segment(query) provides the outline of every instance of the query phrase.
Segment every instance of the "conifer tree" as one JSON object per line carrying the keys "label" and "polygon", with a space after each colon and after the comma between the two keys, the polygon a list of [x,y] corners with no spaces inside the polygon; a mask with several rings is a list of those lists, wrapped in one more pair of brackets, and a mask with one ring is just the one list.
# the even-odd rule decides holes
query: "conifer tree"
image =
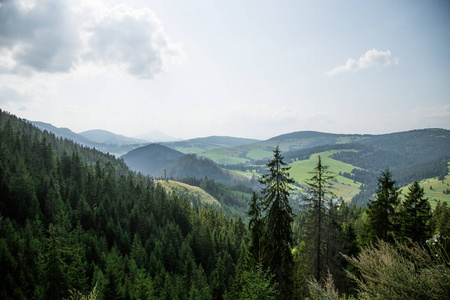
{"label": "conifer tree", "polygon": [[323,253],[327,253],[327,249],[324,249],[325,239],[324,230],[326,222],[325,207],[326,196],[333,197],[332,188],[329,182],[335,176],[330,172],[328,170],[328,166],[322,164],[321,157],[318,155],[318,162],[316,167],[309,173],[314,176],[305,182],[309,191],[309,195],[306,199],[310,208],[308,212],[308,238],[312,241],[310,249],[314,256],[312,259],[314,263],[311,265],[315,277],[317,281],[320,281],[321,277],[325,271],[322,260]]}
{"label": "conifer tree", "polygon": [[280,297],[284,299],[289,299],[292,289],[291,275],[292,271],[293,259],[290,247],[293,241],[291,224],[293,220],[293,214],[288,199],[291,190],[289,184],[294,182],[287,171],[291,168],[286,166],[278,146],[274,151],[273,159],[267,165],[269,173],[262,176],[260,183],[266,186],[262,189],[263,205],[266,214],[264,218],[265,232],[264,265],[274,272],[278,287]]}
{"label": "conifer tree", "polygon": [[262,210],[260,200],[254,192],[249,207],[248,214],[251,218],[249,222],[249,228],[251,236],[251,242],[249,250],[250,258],[252,260],[252,264],[256,262],[260,262],[261,258],[261,243],[263,236],[263,229]]}
{"label": "conifer tree", "polygon": [[431,208],[427,198],[424,198],[424,191],[416,181],[409,188],[408,192],[405,196],[405,200],[401,203],[400,214],[401,233],[404,238],[409,238],[414,242],[423,243],[430,235],[428,223],[431,217]]}
{"label": "conifer tree", "polygon": [[396,220],[396,210],[399,202],[397,189],[395,185],[396,181],[392,179],[392,174],[389,169],[385,169],[378,178],[378,187],[376,193],[376,199],[368,203],[368,225],[367,230],[369,235],[369,239],[374,242],[378,239],[381,239],[385,241],[392,241],[393,237],[397,233]]}

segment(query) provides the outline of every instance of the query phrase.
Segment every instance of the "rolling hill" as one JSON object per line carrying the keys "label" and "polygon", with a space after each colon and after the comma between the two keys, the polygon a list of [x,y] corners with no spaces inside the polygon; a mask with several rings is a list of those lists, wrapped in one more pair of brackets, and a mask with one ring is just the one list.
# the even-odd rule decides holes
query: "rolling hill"
{"label": "rolling hill", "polygon": [[282,153],[286,160],[292,167],[292,172],[297,183],[302,184],[308,171],[312,169],[313,165],[312,160],[319,154],[328,159],[334,172],[337,176],[335,185],[339,190],[338,194],[346,200],[352,199],[357,205],[364,205],[373,194],[376,188],[378,174],[387,167],[391,170],[399,186],[403,186],[415,181],[436,177],[442,181],[448,172],[447,164],[450,160],[450,131],[442,129],[425,129],[381,135],[340,135],[315,132],[298,132],[282,135],[262,142],[224,149],[217,149],[200,154],[221,163],[223,167],[233,170],[248,177],[260,175],[265,169],[265,165],[273,154],[269,150],[277,144],[282,148],[291,150]]}
{"label": "rolling hill", "polygon": [[[300,155],[302,150],[324,146],[343,145],[347,148],[356,147],[359,152],[365,146],[364,153],[372,152],[373,156],[366,156],[365,159],[370,158],[371,167],[380,170],[386,167],[382,161],[389,157],[388,165],[394,165],[399,157],[407,156],[412,163],[418,155],[421,161],[424,157],[433,158],[450,154],[450,131],[443,129],[425,129],[380,135],[336,134],[309,131],[288,133],[263,141],[232,147],[222,148],[218,148],[199,153],[199,155],[209,158],[220,164],[226,165],[231,164],[251,164],[259,160],[265,160],[271,157],[273,149],[278,146],[285,157],[293,157]],[[376,157],[380,157],[379,161],[374,161]]]}
{"label": "rolling hill", "polygon": [[259,140],[242,138],[231,137],[223,136],[211,136],[209,137],[197,138],[183,141],[171,142],[162,144],[168,147],[176,150],[186,154],[196,154],[215,149],[234,147],[252,143],[259,142]]}
{"label": "rolling hill", "polygon": [[186,154],[166,167],[167,177],[177,179],[181,179],[190,177],[197,178],[205,178],[212,179],[217,182],[229,185],[233,185],[243,183],[249,183],[249,180],[245,177],[222,168],[211,160],[204,158],[200,158],[193,154]]}
{"label": "rolling hill", "polygon": [[121,156],[130,169],[143,174],[147,175],[158,176],[162,176],[163,169],[185,154],[182,153],[159,144],[149,144],[149,145],[135,149],[122,156]]}
{"label": "rolling hill", "polygon": [[233,164],[250,164],[256,161],[271,158],[273,149],[278,146],[283,153],[311,148],[319,146],[349,143],[367,139],[368,135],[333,134],[311,131],[301,131],[280,135],[267,140],[230,147],[217,149],[212,149],[198,154],[211,159],[220,164],[226,165]]}

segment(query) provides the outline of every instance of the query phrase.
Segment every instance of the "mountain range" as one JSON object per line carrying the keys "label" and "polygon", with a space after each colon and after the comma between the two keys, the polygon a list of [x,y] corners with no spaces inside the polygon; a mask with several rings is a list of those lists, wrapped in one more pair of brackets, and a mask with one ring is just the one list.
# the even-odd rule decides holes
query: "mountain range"
{"label": "mountain range", "polygon": [[31,121],[32,124],[43,131],[45,130],[52,133],[61,138],[71,140],[81,145],[120,156],[134,149],[149,143],[149,142],[143,139],[133,138],[117,134],[101,129],[85,131],[80,133],[76,133],[67,128],[60,128],[56,127],[51,124],[38,121]]}
{"label": "mountain range", "polygon": [[[448,173],[447,163],[450,162],[450,131],[443,129],[426,129],[378,135],[360,134],[335,134],[311,131],[302,131],[283,134],[264,141],[253,139],[217,136],[205,137],[181,141],[162,142],[158,144],[147,144],[144,140],[115,134],[104,130],[90,130],[78,134],[66,128],[57,128],[48,123],[32,122],[39,128],[52,132],[56,135],[99,150],[119,155],[132,170],[156,177],[168,177],[177,179],[188,177],[200,178],[207,177],[226,184],[244,183],[254,187],[256,179],[261,175],[266,164],[273,154],[273,149],[278,146],[289,164],[293,166],[318,154],[325,155],[331,163],[335,161],[348,165],[345,170],[335,172],[342,183],[345,178],[353,180],[357,191],[350,194],[355,198],[358,190],[361,198],[368,199],[376,186],[376,175],[386,167],[390,168],[400,185],[404,186],[412,182],[435,177],[443,179]],[[249,182],[253,177],[253,183]]]}

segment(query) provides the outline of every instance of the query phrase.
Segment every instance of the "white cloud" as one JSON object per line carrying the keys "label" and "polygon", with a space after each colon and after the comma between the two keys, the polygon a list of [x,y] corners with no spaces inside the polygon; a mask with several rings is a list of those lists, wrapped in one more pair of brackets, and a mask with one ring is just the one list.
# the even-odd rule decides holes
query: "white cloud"
{"label": "white cloud", "polygon": [[58,73],[66,73],[86,63],[92,63],[96,65],[113,65],[133,76],[141,78],[153,78],[165,70],[168,65],[178,58],[184,56],[181,46],[170,41],[164,30],[161,22],[152,11],[146,8],[138,10],[122,5],[110,8],[95,2],[47,0],[31,1],[3,0],[0,5],[0,73],[13,74],[31,74],[35,72]]}
{"label": "white cloud", "polygon": [[[380,51],[373,49],[368,51],[360,57],[358,61],[353,59],[349,58],[344,65],[339,66],[325,73],[325,74],[329,76],[333,76],[341,73],[353,71],[375,67],[379,68],[388,66],[392,64],[391,58],[391,54],[389,50],[385,51]],[[399,61],[397,58],[393,58],[393,63],[398,66]]]}
{"label": "white cloud", "polygon": [[121,5],[106,12],[102,19],[88,30],[89,35],[88,42],[90,48],[85,58],[89,60],[101,61],[108,64],[117,64],[122,67],[129,73],[138,77],[147,78],[151,78],[162,72],[171,60],[183,54],[179,45],[171,43],[164,31],[161,22],[152,11],[147,8],[139,10],[135,10],[127,6]]}
{"label": "white cloud", "polygon": [[0,71],[8,73],[28,73],[32,70],[47,72],[68,72],[77,58],[78,33],[69,8],[67,1],[52,1],[46,0],[35,3],[20,1],[7,0],[2,2],[0,9],[0,48],[2,56]]}

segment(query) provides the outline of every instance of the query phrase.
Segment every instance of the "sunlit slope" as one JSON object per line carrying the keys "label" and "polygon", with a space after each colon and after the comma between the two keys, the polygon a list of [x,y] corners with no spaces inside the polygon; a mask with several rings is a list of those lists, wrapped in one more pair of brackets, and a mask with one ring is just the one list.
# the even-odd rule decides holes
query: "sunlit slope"
{"label": "sunlit slope", "polygon": [[[339,175],[340,171],[342,173],[346,172],[350,173],[356,167],[352,165],[330,158],[332,154],[342,151],[353,151],[351,150],[331,150],[329,151],[322,152],[311,155],[309,159],[296,161],[290,164],[291,168],[289,172],[291,177],[300,185],[304,185],[306,180],[312,177],[313,175],[309,173],[317,166],[318,161],[318,157],[320,154],[323,164],[329,166],[328,170],[334,174],[336,180],[332,182],[335,194],[339,199],[341,196],[344,201],[350,201],[359,191],[361,183],[355,181]],[[263,167],[264,170],[266,166],[248,166],[247,171],[233,171],[239,174],[245,176],[250,179],[254,176],[261,176],[258,173],[258,167]],[[292,186],[293,188],[302,190],[300,187]]]}
{"label": "sunlit slope", "polygon": [[159,184],[167,191],[175,194],[181,197],[186,197],[189,199],[199,199],[202,203],[216,206],[220,207],[222,205],[212,196],[206,192],[202,189],[198,187],[175,181],[169,180],[156,180],[155,182]]}
{"label": "sunlit slope", "polygon": [[257,142],[260,140],[241,138],[222,136],[210,136],[212,137],[197,138],[184,141],[161,143],[168,147],[176,150],[185,154],[197,154],[209,151],[213,151],[216,149],[226,148],[239,146]]}
{"label": "sunlit slope", "polygon": [[350,201],[359,191],[361,183],[352,180],[339,175],[339,173],[350,172],[356,167],[346,163],[341,162],[329,157],[335,153],[347,150],[331,150],[324,152],[318,153],[311,155],[309,159],[298,161],[291,163],[290,175],[294,178],[295,181],[303,185],[307,179],[309,179],[314,175],[310,173],[317,166],[318,160],[318,156],[320,155],[322,160],[322,164],[328,166],[328,170],[335,175],[336,181],[332,182],[334,188],[334,192],[337,197],[342,197],[344,201]]}
{"label": "sunlit slope", "polygon": [[[445,176],[444,180],[440,180],[436,177],[423,180],[419,182],[420,186],[424,188],[425,198],[429,198],[428,199],[433,209],[435,207],[438,201],[446,202],[450,204],[450,173],[446,176]],[[408,190],[408,186],[400,188],[403,195],[402,198],[404,198],[404,195],[408,193],[409,189]],[[449,165],[450,168],[450,162]]]}
{"label": "sunlit slope", "polygon": [[230,147],[225,149],[215,149],[199,153],[199,155],[209,158],[220,164],[234,164],[247,163],[260,160],[269,159],[273,154],[273,150],[278,146],[282,152],[282,153],[321,146],[356,142],[364,140],[369,138],[369,135],[356,135],[334,134],[309,131],[303,131],[301,132],[295,132],[278,136],[265,141],[255,143],[251,143],[234,147]]}

